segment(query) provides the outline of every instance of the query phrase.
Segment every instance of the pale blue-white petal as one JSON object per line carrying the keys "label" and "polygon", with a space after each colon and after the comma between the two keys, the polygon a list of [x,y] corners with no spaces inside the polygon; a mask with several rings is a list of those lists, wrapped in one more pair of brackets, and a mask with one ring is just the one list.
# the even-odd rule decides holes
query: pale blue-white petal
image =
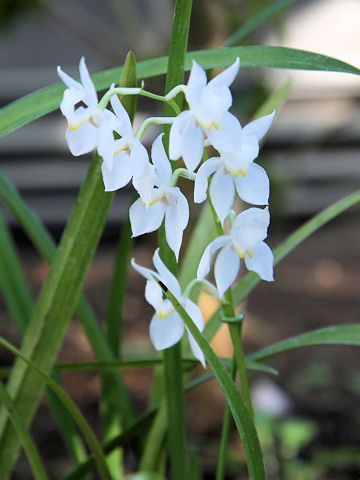
{"label": "pale blue-white petal", "polygon": [[84,101],[88,106],[93,106],[97,104],[97,95],[96,90],[92,81],[89,74],[86,66],[84,57],[82,57],[80,61],[79,68],[80,76],[83,87],[84,85],[85,95]]}
{"label": "pale blue-white petal", "polygon": [[219,128],[221,118],[230,107],[232,103],[232,97],[229,89],[225,87],[213,87],[209,85],[203,90],[199,105],[194,111],[194,112],[199,123],[207,130],[211,129],[213,124],[215,128]]}
{"label": "pale blue-white petal", "polygon": [[153,279],[149,280],[146,282],[145,293],[145,298],[146,300],[155,310],[157,312],[162,309],[163,303],[164,303],[162,290],[159,284]]}
{"label": "pale blue-white petal", "polygon": [[75,105],[83,99],[83,91],[79,89],[66,89],[64,92],[63,98],[60,104],[60,109],[63,115],[68,119],[69,123],[71,122],[71,117],[74,113]]}
{"label": "pale blue-white petal", "polygon": [[194,192],[194,203],[200,203],[206,200],[207,196],[208,181],[208,177],[222,164],[220,158],[213,157],[209,159],[201,165],[197,173],[196,174]]}
{"label": "pale blue-white petal", "polygon": [[186,166],[190,171],[194,171],[199,164],[202,158],[204,147],[204,137],[202,127],[195,125],[195,121],[188,122],[183,132],[182,141],[182,156]]}
{"label": "pale blue-white petal", "polygon": [[162,202],[158,202],[148,207],[145,206],[140,198],[133,203],[129,210],[129,215],[132,231],[132,236],[134,237],[157,230],[160,226],[162,222],[165,212],[165,206]]}
{"label": "pale blue-white petal", "polygon": [[253,207],[241,212],[236,218],[231,229],[230,233],[234,249],[241,255],[245,255],[246,251],[252,254],[257,245],[267,237],[267,229],[270,219],[268,208],[262,209]]}
{"label": "pale blue-white petal", "polygon": [[239,70],[240,66],[240,59],[238,56],[235,61],[232,65],[216,76],[208,83],[214,86],[224,86],[229,87],[234,80]]}
{"label": "pale blue-white petal", "polygon": [[218,237],[209,244],[206,248],[203,254],[198,267],[197,274],[197,280],[201,280],[207,276],[210,271],[211,267],[211,263],[213,255],[221,248],[225,246],[227,243],[231,243],[230,235],[223,235]]}
{"label": "pale blue-white petal", "polygon": [[[189,315],[193,321],[200,332],[202,332],[204,328],[204,323],[203,316],[199,307],[195,303],[188,299],[186,299],[185,308],[186,311]],[[192,335],[186,327],[187,330],[190,346],[194,356],[198,359],[204,368],[206,366],[204,354],[200,348]]]}
{"label": "pale blue-white petal", "polygon": [[[143,172],[142,176],[138,177],[134,175],[133,178],[133,185],[140,197],[144,205],[147,207],[150,205],[152,194],[154,190],[154,186],[156,178],[154,166],[148,161],[143,168]],[[137,164],[134,161],[133,166]]]}
{"label": "pale blue-white petal", "polygon": [[179,187],[172,188],[171,200],[170,204],[166,206],[165,217],[165,231],[167,242],[172,250],[174,251],[176,258],[178,261],[179,251],[182,243],[183,231],[187,227],[189,216],[189,209],[186,197],[181,193]]}
{"label": "pale blue-white petal", "polygon": [[89,121],[84,124],[76,130],[66,129],[66,138],[69,148],[71,152],[74,156],[78,156],[83,154],[88,153],[95,149],[97,145],[98,135],[97,128],[93,126]]}
{"label": "pale blue-white petal", "polygon": [[149,330],[150,338],[152,342],[155,349],[159,351],[169,348],[179,342],[183,336],[185,327],[183,322],[181,318],[176,311],[164,318],[160,318],[155,314],[152,318]]}
{"label": "pale blue-white petal", "polygon": [[161,184],[165,187],[169,187],[171,183],[172,174],[172,170],[170,162],[165,152],[164,146],[162,141],[163,133],[155,139],[152,145],[151,154],[152,161],[155,167],[156,173],[159,179]]}
{"label": "pale blue-white petal", "polygon": [[192,68],[190,74],[188,83],[186,88],[185,95],[187,101],[192,109],[199,101],[202,90],[205,88],[207,81],[206,73],[202,67],[194,60],[193,61]]}
{"label": "pale blue-white petal", "polygon": [[66,72],[62,71],[61,67],[59,65],[57,68],[57,72],[62,81],[66,84],[69,89],[78,90],[80,90],[82,94],[84,94],[84,90],[82,85],[67,74]]}
{"label": "pale blue-white petal", "polygon": [[157,272],[154,271],[148,268],[142,266],[136,263],[134,258],[131,259],[131,264],[134,269],[141,275],[149,281],[152,282],[154,281],[153,275],[157,276]]}
{"label": "pale blue-white petal", "polygon": [[180,300],[181,296],[181,291],[179,283],[175,276],[172,274],[163,262],[160,257],[159,248],[157,248],[154,253],[152,260],[154,265],[160,276],[161,280],[164,284],[171,292],[175,296]]}
{"label": "pale blue-white petal", "polygon": [[251,122],[245,126],[243,130],[244,134],[249,135],[255,135],[259,142],[264,136],[270,127],[273,120],[275,113],[275,109],[271,114],[261,117]]}
{"label": "pale blue-white petal", "polygon": [[129,157],[127,153],[123,151],[116,155],[114,159],[113,165],[111,170],[107,167],[107,163],[103,162],[102,167],[102,172],[105,189],[105,191],[114,191],[123,187],[131,180],[132,176],[132,169],[131,165],[129,161]]}
{"label": "pale blue-white petal", "polygon": [[121,103],[117,95],[113,95],[110,100],[111,105],[117,118],[118,118],[119,122],[115,130],[122,136],[132,136],[132,127],[130,119],[125,109]]}
{"label": "pale blue-white petal", "polygon": [[212,144],[220,153],[225,152],[230,152],[234,150],[241,150],[242,134],[242,130],[241,125],[238,119],[233,115],[229,112],[225,112],[221,118],[219,125],[219,129],[212,128],[208,133],[208,136]]}
{"label": "pale blue-white petal", "polygon": [[225,172],[223,168],[219,168],[213,176],[210,185],[209,192],[214,208],[221,223],[223,226],[225,218],[227,217],[234,202],[235,192],[235,188],[232,175]]}
{"label": "pale blue-white petal", "polygon": [[232,249],[231,245],[225,245],[220,251],[216,259],[214,267],[214,274],[216,283],[219,293],[220,298],[222,298],[227,289],[230,287],[235,280],[239,271],[240,265],[240,258],[238,254]]}
{"label": "pale blue-white petal", "polygon": [[241,175],[234,179],[238,194],[241,199],[248,203],[258,205],[267,205],[269,198],[269,179],[265,170],[260,165],[253,163],[251,163],[248,168],[246,178]]}
{"label": "pale blue-white petal", "polygon": [[273,254],[269,246],[263,242],[260,242],[255,249],[251,258],[246,254],[244,258],[247,269],[253,271],[259,275],[263,280],[270,281],[274,281],[273,274]]}
{"label": "pale blue-white petal", "polygon": [[153,180],[152,175],[150,180],[149,174],[151,174],[150,170],[154,169],[148,169],[149,161],[147,150],[141,142],[132,138],[124,137],[128,142],[132,144],[130,151],[130,161],[132,165],[133,173],[135,179],[140,179],[144,175],[148,175],[149,181],[152,182]]}
{"label": "pale blue-white petal", "polygon": [[172,125],[170,130],[169,143],[169,156],[171,160],[175,160],[179,159],[182,155],[183,147],[183,133],[186,128],[187,122],[193,123],[193,115],[188,109],[176,117]]}

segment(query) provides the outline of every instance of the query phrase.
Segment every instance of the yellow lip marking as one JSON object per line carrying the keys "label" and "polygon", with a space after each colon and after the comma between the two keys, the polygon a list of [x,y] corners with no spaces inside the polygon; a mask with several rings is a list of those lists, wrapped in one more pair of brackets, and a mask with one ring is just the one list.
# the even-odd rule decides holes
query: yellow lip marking
{"label": "yellow lip marking", "polygon": [[120,149],[115,150],[114,155],[113,153],[114,156],[123,151],[130,151],[130,149],[127,145],[122,148],[118,148]]}
{"label": "yellow lip marking", "polygon": [[162,313],[157,312],[157,315],[159,319],[166,318],[172,313],[176,310],[173,307],[170,311],[166,312],[160,312]]}
{"label": "yellow lip marking", "polygon": [[253,257],[253,252],[252,252],[249,250],[248,250],[244,253],[242,253],[234,247],[233,247],[235,251],[239,256],[239,257],[243,259],[247,253],[247,255],[248,255],[250,259]]}

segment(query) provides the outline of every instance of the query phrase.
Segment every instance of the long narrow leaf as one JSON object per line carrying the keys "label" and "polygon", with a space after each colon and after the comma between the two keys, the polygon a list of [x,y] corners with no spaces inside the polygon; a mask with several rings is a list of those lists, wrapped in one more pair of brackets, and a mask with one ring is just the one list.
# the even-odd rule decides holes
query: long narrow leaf
{"label": "long narrow leaf", "polygon": [[[15,355],[23,362],[29,366],[35,373],[43,379],[50,388],[54,391],[64,404],[76,423],[83,434],[93,455],[100,475],[103,480],[112,480],[106,464],[106,461],[101,447],[93,431],[77,406],[67,394],[49,375],[12,345],[0,336],[0,344]],[[23,427],[26,428],[25,422]]]}
{"label": "long narrow leaf", "polygon": [[[53,262],[48,276],[43,287],[30,324],[27,329],[23,342],[22,353],[31,359],[47,373],[51,371],[79,297],[83,281],[101,234],[113,196],[104,192],[100,166],[100,159],[96,156],[92,163],[69,221],[64,233],[58,250]],[[40,400],[44,386],[43,380],[26,367],[23,362],[17,362],[13,369],[8,385],[8,390],[26,424],[30,423]],[[13,428],[6,418],[6,413],[2,411],[0,415],[0,463],[2,467],[0,478],[5,478],[9,473],[16,458],[19,448],[19,443]]]}
{"label": "long narrow leaf", "polygon": [[293,4],[297,0],[279,0],[262,9],[261,11],[257,13],[247,21],[235,32],[228,38],[224,45],[226,47],[238,45],[242,39],[246,37],[250,33],[279,11]]}
{"label": "long narrow leaf", "polygon": [[[281,47],[271,47],[250,46],[246,47],[230,47],[208,50],[190,52],[186,54],[185,65],[185,70],[190,70],[193,58],[199,62],[205,69],[225,67],[233,63],[238,55],[241,59],[241,67],[267,67],[278,68],[344,72],[359,75],[360,70],[351,65],[331,57],[301,50]],[[56,84],[27,95],[4,107],[0,111],[0,137],[5,135],[30,122],[58,108],[65,86],[61,84]],[[167,68],[167,57],[162,57],[137,63],[138,78],[142,80],[166,73]],[[107,89],[112,83],[117,82],[122,70],[122,66],[92,75],[97,90]]]}
{"label": "long narrow leaf", "polygon": [[11,398],[8,394],[2,382],[0,380],[0,399],[13,423],[14,427],[23,447],[29,462],[35,480],[47,480],[48,478],[40,457],[38,450],[19,413]]}
{"label": "long narrow leaf", "polygon": [[353,324],[351,325],[346,325],[326,327],[292,337],[269,346],[258,351],[248,356],[247,359],[259,361],[285,352],[290,350],[308,346],[319,345],[334,345],[336,344],[360,346],[360,324]]}

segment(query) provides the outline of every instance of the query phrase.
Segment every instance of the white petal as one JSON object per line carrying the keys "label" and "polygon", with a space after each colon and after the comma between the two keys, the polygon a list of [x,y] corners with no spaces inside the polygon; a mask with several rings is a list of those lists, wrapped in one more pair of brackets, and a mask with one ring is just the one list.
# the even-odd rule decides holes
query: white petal
{"label": "white petal", "polygon": [[[204,328],[204,322],[203,317],[201,311],[197,305],[193,302],[187,298],[186,302],[185,309],[193,321],[200,332],[202,332]],[[191,333],[187,328],[190,346],[194,356],[198,359],[204,368],[206,366],[205,362],[205,358],[203,353]]]}
{"label": "white petal", "polygon": [[183,335],[184,331],[184,324],[181,318],[176,311],[164,318],[160,318],[155,314],[152,319],[150,325],[149,331],[151,340],[156,350],[163,350],[168,348],[174,345],[180,341]]}
{"label": "white petal", "polygon": [[121,136],[132,136],[132,126],[128,114],[123,106],[120,101],[118,95],[113,95],[110,100],[113,109],[115,114],[119,121],[118,126],[116,130]]}
{"label": "white petal", "polygon": [[229,87],[234,80],[239,70],[240,66],[240,59],[238,56],[235,61],[232,65],[216,76],[208,83],[214,86],[224,86]]}
{"label": "white petal", "polygon": [[[133,186],[137,191],[142,201],[146,207],[149,207],[151,201],[151,197],[154,189],[153,189],[156,177],[155,172],[154,166],[148,162],[147,162],[144,167],[142,176],[138,177],[134,175],[133,180]],[[132,163],[135,165],[135,162]]]}
{"label": "white petal", "polygon": [[171,160],[175,160],[179,159],[182,155],[183,147],[183,132],[188,122],[191,124],[193,121],[193,117],[192,113],[188,110],[186,110],[176,117],[172,125],[170,130],[169,143],[169,156]]}
{"label": "white petal", "polygon": [[182,241],[183,231],[187,226],[189,217],[189,209],[187,200],[177,187],[172,189],[172,197],[175,199],[166,207],[165,216],[165,232],[167,241],[170,247],[174,251],[177,261]]}
{"label": "white petal", "polygon": [[271,114],[261,117],[251,122],[245,126],[243,130],[244,134],[249,135],[255,135],[259,142],[264,136],[270,127],[273,120],[275,113],[275,109]]}
{"label": "white petal", "polygon": [[64,91],[62,102],[60,104],[60,109],[62,113],[67,119],[71,124],[71,120],[74,113],[75,105],[83,99],[84,94],[82,89],[68,89]]}
{"label": "white petal", "polygon": [[267,205],[269,198],[269,179],[265,170],[260,165],[253,163],[251,163],[248,168],[246,178],[240,175],[235,179],[235,183],[239,197],[246,202],[257,205]]}
{"label": "white petal", "polygon": [[131,179],[132,175],[132,170],[131,165],[129,161],[129,157],[126,152],[121,152],[115,157],[112,169],[110,170],[105,162],[103,162],[102,167],[102,172],[105,189],[105,191],[114,191],[125,186]]}
{"label": "white petal", "polygon": [[256,272],[263,280],[270,281],[274,281],[273,274],[273,254],[269,246],[263,242],[260,242],[254,251],[252,258],[247,255],[246,254],[244,258],[247,269]]}
{"label": "white petal", "polygon": [[144,206],[142,200],[138,198],[132,205],[129,210],[129,215],[132,231],[132,236],[134,237],[157,230],[160,226],[162,222],[165,212],[165,206],[161,202],[157,202],[153,205],[149,206],[148,208]]}
{"label": "white petal", "polygon": [[134,258],[131,259],[131,264],[132,266],[136,271],[150,282],[154,282],[154,280],[153,275],[157,276],[157,272],[154,271],[148,268],[142,266],[136,263]]}
{"label": "white petal", "polygon": [[194,203],[200,203],[206,200],[207,196],[208,181],[208,177],[221,165],[221,159],[214,157],[209,159],[201,165],[197,173],[196,173],[194,193]]}
{"label": "white petal", "polygon": [[161,280],[164,284],[170,291],[170,292],[180,300],[181,296],[181,291],[179,283],[175,276],[170,272],[161,259],[159,252],[159,248],[157,248],[154,253],[153,258],[153,263],[155,267],[159,273]]}
{"label": "white petal", "polygon": [[230,235],[235,249],[239,254],[244,255],[248,251],[253,252],[257,245],[267,237],[267,230],[270,219],[268,208],[262,209],[253,207],[241,212],[236,218],[231,229]]}
{"label": "white petal", "polygon": [[166,155],[162,140],[163,134],[161,134],[154,140],[151,151],[151,156],[153,163],[155,167],[156,173],[162,185],[166,186],[170,186],[171,182],[172,172],[171,164]]}
{"label": "white petal", "polygon": [[193,63],[188,82],[186,89],[185,96],[187,101],[191,108],[197,104],[199,100],[202,91],[205,87],[207,82],[207,78],[206,73],[202,67],[193,59]]}
{"label": "white petal", "polygon": [[97,145],[98,135],[97,128],[93,126],[89,121],[84,124],[76,130],[66,129],[66,138],[69,148],[71,152],[74,156],[78,156],[83,154],[88,153],[95,149]]}
{"label": "white petal", "polygon": [[218,237],[207,246],[201,258],[197,272],[197,279],[202,280],[210,271],[212,258],[216,251],[221,248],[228,243],[232,241],[229,235],[223,235]]}
{"label": "white petal", "polygon": [[83,94],[83,89],[82,85],[67,74],[68,73],[63,72],[60,66],[57,67],[57,72],[62,81],[66,84],[69,89],[80,90]]}
{"label": "white petal", "polygon": [[238,119],[233,115],[229,112],[225,112],[220,121],[219,129],[212,128],[208,133],[208,136],[212,144],[220,153],[224,151],[228,152],[241,149],[242,134],[242,130],[241,125]]}
{"label": "white petal", "polygon": [[200,124],[207,129],[211,129],[211,125],[215,124],[217,129],[219,127],[220,121],[225,112],[229,109],[232,104],[232,97],[229,89],[225,87],[215,87],[208,85],[204,90],[201,97],[199,107],[194,111],[197,119]]}
{"label": "white petal", "polygon": [[97,96],[96,91],[87,69],[84,58],[83,56],[80,61],[79,68],[81,81],[85,91],[85,96],[84,101],[87,105],[92,106],[96,105],[97,103]]}
{"label": "white petal", "polygon": [[164,302],[163,297],[163,293],[161,288],[159,284],[153,279],[146,281],[145,294],[145,298],[148,303],[158,312],[162,307]]}
{"label": "white petal", "polygon": [[220,221],[223,226],[224,220],[228,215],[233,204],[235,195],[235,189],[233,180],[233,176],[230,174],[226,174],[223,169],[218,169],[212,178],[209,191],[212,203]]}
{"label": "white petal", "polygon": [[[149,174],[152,177],[150,170],[154,170],[152,168],[148,168],[149,163],[149,159],[147,151],[140,141],[127,138],[128,143],[133,143],[130,152],[130,162],[132,163],[133,173],[135,179],[140,179],[143,175],[147,175],[147,178],[149,178]],[[153,185],[152,180],[149,182]]]}
{"label": "white petal", "polygon": [[195,170],[199,164],[202,158],[204,147],[204,138],[203,131],[201,127],[195,125],[194,121],[191,123],[189,122],[184,130],[182,140],[183,143],[182,148],[182,156],[187,168],[191,171]]}
{"label": "white petal", "polygon": [[220,251],[215,262],[214,268],[214,272],[216,283],[219,293],[220,298],[222,298],[227,289],[230,287],[235,280],[239,271],[240,265],[240,258],[238,254],[232,249],[230,245],[227,245],[220,250]]}

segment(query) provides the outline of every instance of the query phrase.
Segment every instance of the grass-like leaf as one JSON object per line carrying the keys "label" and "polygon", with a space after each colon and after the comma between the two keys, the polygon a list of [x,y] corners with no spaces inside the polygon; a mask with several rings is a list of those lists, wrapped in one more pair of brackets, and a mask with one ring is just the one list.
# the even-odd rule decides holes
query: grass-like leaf
{"label": "grass-like leaf", "polygon": [[[64,404],[76,423],[83,434],[94,457],[100,476],[102,480],[112,480],[110,473],[107,467],[105,458],[101,447],[93,431],[77,406],[67,394],[49,375],[11,344],[1,337],[0,338],[0,344],[15,355],[23,362],[29,366],[32,370],[34,372],[43,379],[50,388],[54,391]],[[22,427],[26,429],[26,424],[23,422]]]}
{"label": "grass-like leaf", "polygon": [[[327,71],[333,71],[360,75],[360,70],[351,65],[331,57],[301,50],[281,47],[273,47],[248,46],[244,47],[226,47],[217,49],[197,51],[187,53],[185,59],[185,70],[190,70],[193,58],[206,69],[226,67],[233,63],[237,56],[240,57],[242,67],[266,67],[292,69]],[[59,83],[45,88],[25,96],[0,109],[0,137],[5,135],[58,108],[65,86]],[[167,69],[167,57],[162,57],[137,63],[138,79],[145,79],[164,74]],[[108,88],[112,83],[117,83],[122,71],[122,67],[96,73],[92,76],[96,89],[101,90]]]}
{"label": "grass-like leaf", "polygon": [[251,360],[260,361],[285,352],[290,350],[308,346],[321,345],[337,345],[335,344],[360,346],[360,324],[353,324],[351,325],[345,325],[326,327],[292,337],[269,346],[249,355],[246,359]]}

